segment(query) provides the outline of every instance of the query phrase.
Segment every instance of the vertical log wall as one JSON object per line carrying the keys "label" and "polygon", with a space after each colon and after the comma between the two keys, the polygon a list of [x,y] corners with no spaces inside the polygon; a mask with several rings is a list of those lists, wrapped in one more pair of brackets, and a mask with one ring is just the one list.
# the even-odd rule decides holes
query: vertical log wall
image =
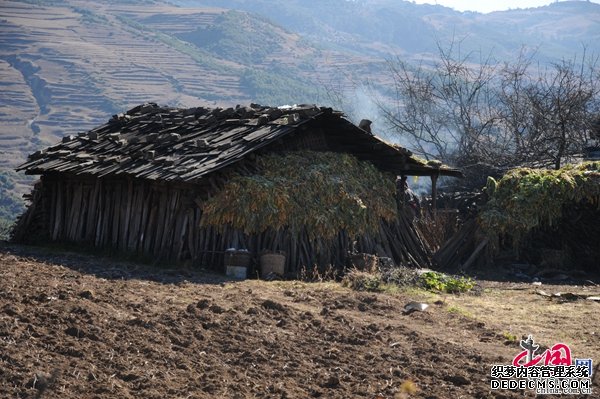
{"label": "vertical log wall", "polygon": [[200,226],[200,220],[202,215],[199,200],[203,190],[197,186],[147,182],[139,179],[111,178],[96,179],[60,174],[42,176],[32,195],[32,203],[27,212],[21,217],[13,234],[15,241],[28,242],[43,240],[81,243],[149,257],[161,261],[191,261],[192,265],[221,270],[224,250],[231,247],[247,249],[256,255],[264,250],[283,251],[287,254],[286,272],[297,274],[303,266],[311,269],[316,265],[322,269],[330,265],[343,266],[355,240],[357,251],[390,257],[397,263],[416,266],[429,266],[431,254],[409,216],[401,208],[399,218],[392,223],[382,221],[379,233],[368,236],[350,237],[343,231],[332,241],[311,240],[305,231],[291,233],[287,230],[268,230],[260,234],[248,235],[226,226],[220,228]]}
{"label": "vertical log wall", "polygon": [[[57,175],[43,176],[41,183],[35,189],[40,192],[33,195],[34,200],[28,213],[43,212],[47,217],[41,218],[24,214],[14,234],[16,240],[27,238],[27,234],[21,234],[21,230],[42,229],[49,240],[63,242],[88,243],[100,248],[109,248],[119,251],[149,255],[158,259],[172,259],[179,260],[192,257],[191,248],[195,248],[193,238],[199,224],[200,210],[194,202],[196,192],[190,187],[152,183],[134,179],[90,179],[73,176]],[[32,220],[44,220],[44,225],[32,225]]]}

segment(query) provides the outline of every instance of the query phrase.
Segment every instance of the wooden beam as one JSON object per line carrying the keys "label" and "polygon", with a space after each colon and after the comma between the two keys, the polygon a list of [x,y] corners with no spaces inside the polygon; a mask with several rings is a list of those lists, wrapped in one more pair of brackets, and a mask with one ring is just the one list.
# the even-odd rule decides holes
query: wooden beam
{"label": "wooden beam", "polygon": [[432,207],[434,211],[435,212],[437,208],[437,182],[438,176],[437,174],[433,174],[431,175],[432,189]]}

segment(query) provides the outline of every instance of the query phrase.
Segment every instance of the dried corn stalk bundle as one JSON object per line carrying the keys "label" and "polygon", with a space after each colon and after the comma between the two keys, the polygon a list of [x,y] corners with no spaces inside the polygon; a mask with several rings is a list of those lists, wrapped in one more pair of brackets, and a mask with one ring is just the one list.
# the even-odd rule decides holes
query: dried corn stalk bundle
{"label": "dried corn stalk bundle", "polygon": [[310,240],[320,239],[329,240],[335,239],[340,231],[344,231],[350,236],[378,233],[381,220],[391,221],[397,218],[394,177],[383,173],[367,162],[362,162],[347,154],[305,151],[276,155],[266,155],[257,159],[258,173],[250,175],[236,175],[226,183],[222,190],[203,204],[203,216],[201,224],[205,226],[230,226],[247,234],[261,233],[269,229],[286,229],[294,234],[307,233]]}
{"label": "dried corn stalk bundle", "polygon": [[563,215],[563,206],[571,204],[587,203],[600,209],[600,162],[586,162],[578,165],[568,165],[558,170],[533,169],[525,168],[516,169],[510,172],[497,182],[493,178],[488,178],[487,190],[490,196],[490,200],[479,214],[479,223],[488,234],[497,242],[499,235],[508,234],[513,238],[513,244],[518,245],[523,237],[533,229],[543,226],[551,226],[560,220]]}

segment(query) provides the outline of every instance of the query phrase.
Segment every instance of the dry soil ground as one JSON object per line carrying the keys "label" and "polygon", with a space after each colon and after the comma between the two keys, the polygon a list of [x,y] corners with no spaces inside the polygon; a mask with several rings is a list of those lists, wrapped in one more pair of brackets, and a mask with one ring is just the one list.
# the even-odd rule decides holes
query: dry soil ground
{"label": "dry soil ground", "polygon": [[[600,362],[600,303],[582,300],[563,303],[534,294],[538,286],[482,281],[478,294],[444,296],[411,289],[376,294],[350,291],[336,283],[269,282],[254,280],[235,282],[221,276],[194,271],[168,270],[76,254],[58,254],[38,249],[0,244],[0,398],[244,398],[248,397],[291,398],[383,398],[406,397],[435,398],[505,398],[534,397],[531,392],[489,391],[490,365],[508,363],[521,350],[512,335],[533,334],[537,341],[547,347],[558,341],[570,344],[574,357],[590,357]],[[544,290],[600,294],[600,286],[543,286]],[[409,300],[425,300],[431,304],[427,311],[403,315],[402,308]],[[599,377],[595,375],[594,397],[600,397]]]}

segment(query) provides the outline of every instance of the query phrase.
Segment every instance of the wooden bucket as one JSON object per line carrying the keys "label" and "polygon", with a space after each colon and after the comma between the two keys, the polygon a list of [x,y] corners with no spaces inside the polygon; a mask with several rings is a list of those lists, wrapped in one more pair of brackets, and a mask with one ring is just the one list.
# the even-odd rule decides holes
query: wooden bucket
{"label": "wooden bucket", "polygon": [[286,259],[285,255],[278,253],[266,253],[260,256],[260,263],[261,277],[265,278],[267,276],[272,273],[283,276],[285,272],[285,263]]}

